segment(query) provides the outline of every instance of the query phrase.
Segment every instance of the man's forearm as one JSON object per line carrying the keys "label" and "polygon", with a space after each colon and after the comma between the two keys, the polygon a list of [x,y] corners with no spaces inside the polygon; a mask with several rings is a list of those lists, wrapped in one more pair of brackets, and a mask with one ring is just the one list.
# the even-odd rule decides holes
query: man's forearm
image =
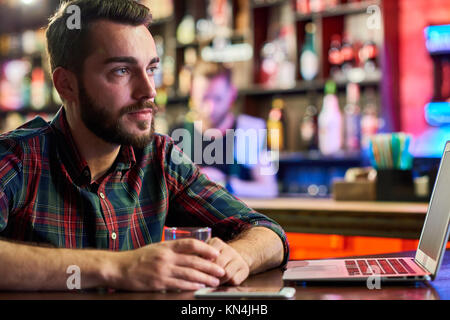
{"label": "man's forearm", "polygon": [[67,282],[73,271],[68,272],[69,266],[76,266],[74,270],[80,270],[81,289],[104,286],[110,267],[108,264],[108,255],[115,254],[107,251],[93,250],[69,249],[47,248],[16,243],[0,240],[0,290],[23,290],[27,291],[44,290],[69,290]]}
{"label": "man's forearm", "polygon": [[273,231],[264,227],[255,227],[245,231],[236,238],[228,243],[232,247],[241,254],[241,255],[248,264],[250,269],[250,273],[253,274],[280,266],[284,257],[283,243],[279,236]]}

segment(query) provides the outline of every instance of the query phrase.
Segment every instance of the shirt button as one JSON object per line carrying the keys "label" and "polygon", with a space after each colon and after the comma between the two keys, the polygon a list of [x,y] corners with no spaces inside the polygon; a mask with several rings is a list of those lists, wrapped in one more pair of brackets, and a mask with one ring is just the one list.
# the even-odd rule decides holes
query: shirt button
{"label": "shirt button", "polygon": [[86,170],[83,172],[84,176],[88,177],[89,176],[89,172],[90,171]]}
{"label": "shirt button", "polygon": [[105,199],[105,197],[104,193],[101,193],[99,194],[102,199]]}
{"label": "shirt button", "polygon": [[111,235],[111,239],[114,240],[116,240],[117,236],[117,235],[114,231]]}

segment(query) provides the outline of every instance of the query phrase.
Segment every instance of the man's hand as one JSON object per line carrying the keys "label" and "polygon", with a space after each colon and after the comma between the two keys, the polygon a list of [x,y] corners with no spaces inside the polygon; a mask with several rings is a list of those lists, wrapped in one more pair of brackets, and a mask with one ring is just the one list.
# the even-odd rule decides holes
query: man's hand
{"label": "man's hand", "polygon": [[153,244],[134,250],[119,253],[117,263],[115,268],[116,270],[111,277],[111,283],[114,288],[137,291],[183,290],[196,290],[205,286],[214,287],[220,284],[220,278],[224,277],[225,273],[224,269],[215,262],[221,253],[218,249],[201,241],[193,239],[181,239]]}
{"label": "man's hand", "polygon": [[211,239],[208,243],[219,251],[220,255],[215,262],[220,266],[225,269],[225,274],[221,279],[221,283],[228,283],[232,285],[239,285],[251,274],[258,273],[279,266],[283,260],[284,255],[283,244],[279,236],[273,231],[264,227],[254,227],[244,231],[231,241],[226,243],[218,238]]}
{"label": "man's hand", "polygon": [[217,249],[220,253],[215,262],[225,270],[225,274],[220,280],[221,284],[227,283],[231,285],[238,285],[242,283],[248,277],[250,272],[249,265],[239,253],[231,246],[218,238],[212,238],[208,243],[213,247]]}

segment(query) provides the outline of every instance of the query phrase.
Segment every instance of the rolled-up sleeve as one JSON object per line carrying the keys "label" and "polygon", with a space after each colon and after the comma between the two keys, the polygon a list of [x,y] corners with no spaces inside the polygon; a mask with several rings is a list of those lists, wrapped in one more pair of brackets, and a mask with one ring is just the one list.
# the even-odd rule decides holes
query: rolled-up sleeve
{"label": "rolled-up sleeve", "polygon": [[281,226],[275,221],[249,207],[243,202],[231,194],[223,187],[209,180],[198,168],[191,160],[183,155],[181,150],[169,140],[167,144],[166,156],[166,179],[171,196],[169,211],[166,222],[168,226],[208,226],[212,228],[213,236],[217,236],[226,241],[230,240],[246,229],[254,227],[265,227],[275,232],[283,242],[284,250],[283,266],[289,259],[289,247],[286,235]]}

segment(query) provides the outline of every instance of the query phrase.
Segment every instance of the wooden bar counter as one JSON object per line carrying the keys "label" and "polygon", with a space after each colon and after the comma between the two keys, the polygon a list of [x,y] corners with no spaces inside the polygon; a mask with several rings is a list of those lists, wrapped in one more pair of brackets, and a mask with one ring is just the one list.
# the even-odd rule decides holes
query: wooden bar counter
{"label": "wooden bar counter", "polygon": [[[289,284],[296,287],[296,293],[295,300],[414,300],[450,300],[450,250],[445,254],[439,275],[435,281],[423,283],[408,283],[386,284],[382,283],[379,290],[369,290],[365,283],[321,283],[302,285]],[[72,292],[0,292],[0,301],[5,300],[112,300],[115,304],[112,309],[103,307],[98,309],[103,313],[109,310],[119,313],[118,303],[128,300],[156,300],[159,308],[170,307],[165,312],[166,319],[176,319],[167,315],[178,313],[178,319],[185,319],[179,315],[181,307],[187,306],[187,303],[168,306],[163,301],[186,300],[195,300],[193,292],[169,292],[165,293],[157,292],[109,292],[92,290],[84,291]],[[251,276],[241,285],[251,287],[283,287],[283,270],[278,268]],[[416,252],[405,252],[385,255],[382,257],[395,256],[413,257]],[[249,319],[241,314],[241,317],[230,317],[225,319]],[[154,306],[147,303],[145,307],[151,311]],[[275,316],[270,319],[281,319],[281,316]],[[231,303],[223,299],[221,303]],[[23,301],[18,306],[23,309]],[[71,313],[77,310],[68,309]],[[252,303],[250,299],[244,303]],[[381,257],[379,254],[371,257]],[[38,303],[42,309],[42,302]],[[288,305],[282,304],[285,309]],[[198,319],[207,319],[206,316]],[[338,306],[333,305],[333,310]],[[129,313],[129,308],[124,309]],[[273,311],[270,315],[276,315]],[[188,316],[186,319],[194,319]],[[31,309],[34,313],[36,309]],[[81,309],[83,313],[86,309]]]}
{"label": "wooden bar counter", "polygon": [[257,211],[262,213],[275,220],[288,232],[358,236],[367,236],[393,238],[414,239],[419,239],[429,203],[388,202],[338,201],[331,199],[287,198],[259,199],[241,198],[245,203]]}

